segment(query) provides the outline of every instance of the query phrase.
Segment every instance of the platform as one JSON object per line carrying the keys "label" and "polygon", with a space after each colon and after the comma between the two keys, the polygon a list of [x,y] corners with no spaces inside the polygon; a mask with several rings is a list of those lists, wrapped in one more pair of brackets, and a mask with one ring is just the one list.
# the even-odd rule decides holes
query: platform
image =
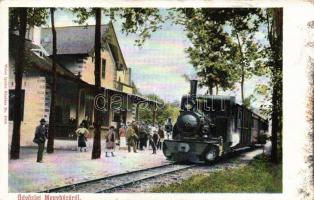
{"label": "platform", "polygon": [[129,153],[125,150],[116,150],[115,157],[105,157],[104,151],[102,151],[102,155],[100,159],[91,160],[91,151],[86,152],[82,152],[67,150],[57,150],[52,154],[45,153],[44,156],[43,163],[37,163],[36,160],[37,148],[21,148],[20,156],[20,160],[9,160],[9,182],[9,192],[19,193],[26,192],[38,192],[53,188],[84,181],[136,170],[148,168],[169,163],[165,158],[163,154],[159,149],[156,154],[152,154],[152,150],[148,150],[138,151],[138,153]]}

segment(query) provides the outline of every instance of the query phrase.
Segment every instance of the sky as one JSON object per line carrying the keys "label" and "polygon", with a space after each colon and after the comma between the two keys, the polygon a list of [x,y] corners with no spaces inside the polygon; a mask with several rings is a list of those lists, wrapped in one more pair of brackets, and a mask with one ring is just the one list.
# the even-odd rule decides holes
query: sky
{"label": "sky", "polygon": [[[121,32],[121,23],[117,21],[113,23],[124,58],[128,67],[132,69],[132,78],[138,88],[142,94],[156,94],[168,102],[179,101],[182,95],[187,94],[189,90],[189,83],[181,75],[186,74],[191,77],[195,78],[196,74],[184,50],[191,45],[186,36],[182,26],[174,25],[169,22],[165,22],[160,30],[153,33],[151,38],[147,40],[141,48],[135,45],[135,40],[137,36],[132,34],[126,35]],[[76,25],[73,21],[76,18],[69,12],[58,10],[55,14],[55,22],[56,26],[63,26]],[[265,82],[265,80],[260,78],[252,78],[246,82],[244,91],[247,96],[252,93],[257,83]],[[237,85],[236,90],[220,93],[223,94],[236,96],[236,100],[240,102],[240,87]],[[90,25],[95,24],[94,18],[90,18],[87,23]],[[102,17],[102,23],[108,23],[107,17]],[[199,94],[203,94],[207,90],[205,89],[199,89]],[[257,37],[264,37],[260,33]]]}

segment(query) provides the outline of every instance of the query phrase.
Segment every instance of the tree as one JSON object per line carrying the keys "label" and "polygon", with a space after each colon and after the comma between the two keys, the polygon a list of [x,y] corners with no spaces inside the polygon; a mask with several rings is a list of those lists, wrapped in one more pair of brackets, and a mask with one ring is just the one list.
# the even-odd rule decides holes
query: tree
{"label": "tree", "polygon": [[15,91],[14,108],[15,108],[13,124],[13,132],[11,145],[10,158],[13,159],[19,159],[20,145],[20,135],[21,117],[21,113],[22,91],[22,85],[23,69],[23,65],[25,61],[25,40],[27,21],[27,8],[19,8],[18,10],[14,10],[19,14],[15,17],[18,19],[18,30],[19,34],[18,41],[19,39],[17,53],[15,59]]}
{"label": "tree", "polygon": [[[101,10],[100,8],[96,8],[94,9],[95,15],[95,19],[96,23],[95,28],[95,38],[94,42],[95,42],[94,46],[95,56],[95,68],[94,72],[95,80],[95,97],[99,94],[101,93]],[[101,123],[100,125],[101,117],[101,111],[97,109],[95,109],[94,116],[94,129],[95,127],[92,155],[92,159],[95,159],[100,158],[101,154],[101,135],[100,137],[101,131]]]}
{"label": "tree", "polygon": [[[278,150],[277,143],[281,144],[281,138],[278,139],[282,132],[282,8],[264,9],[241,9],[221,10],[217,12],[213,11],[207,12],[203,12],[208,18],[219,23],[225,23],[231,20],[230,24],[236,29],[235,36],[241,36],[238,33],[249,31],[251,33],[257,30],[258,27],[266,24],[268,32],[267,37],[269,44],[262,47],[264,60],[259,60],[260,63],[257,63],[259,67],[257,73],[258,74],[264,73],[270,70],[272,91],[272,110],[271,114],[272,124],[272,131],[271,129],[272,137],[272,148],[271,159],[274,163],[278,162]],[[255,51],[256,47],[249,45],[251,53]],[[240,60],[241,62],[245,62],[246,56],[241,55]],[[238,45],[243,43],[239,37]],[[258,58],[253,53],[253,59]],[[239,46],[239,50],[244,49]],[[255,20],[249,20],[253,18]]]}
{"label": "tree", "polygon": [[[212,95],[213,93],[213,89],[216,88],[216,94],[218,94],[218,88],[227,89],[233,87],[238,73],[231,64],[228,56],[230,49],[230,43],[231,41],[228,35],[223,32],[223,27],[204,18],[204,17],[200,9],[179,9],[180,15],[176,22],[184,26],[188,37],[193,45],[185,50],[190,58],[190,62],[196,70],[199,77],[199,83],[200,87],[208,87],[208,93]],[[183,13],[183,20],[182,21],[182,15]]]}
{"label": "tree", "polygon": [[44,24],[46,19],[47,15],[46,9],[30,8],[9,8],[9,29],[10,33],[15,34],[16,30],[18,33],[18,48],[16,49],[16,53],[14,58],[15,62],[15,87],[14,110],[13,131],[11,143],[10,158],[13,159],[19,159],[20,147],[20,138],[21,133],[20,131],[21,123],[22,87],[22,81],[24,70],[24,66],[26,62],[25,53],[25,38],[27,30],[34,26],[38,26]]}
{"label": "tree", "polygon": [[254,40],[254,35],[257,30],[259,18],[257,17],[260,10],[256,9],[233,9],[229,8],[217,9],[176,9],[176,11],[181,13],[174,22],[181,24],[186,28],[187,36],[190,40],[193,46],[188,48],[187,51],[191,62],[198,72],[199,77],[201,77],[200,85],[209,87],[209,93],[213,95],[213,88],[216,88],[216,94],[219,86],[223,89],[233,89],[235,83],[239,81],[241,86],[241,98],[243,103],[245,99],[244,92],[244,84],[245,78],[249,78],[254,74],[261,75],[264,62],[261,56],[262,47]]}
{"label": "tree", "polygon": [[[175,103],[167,103],[157,95],[153,94],[150,94],[145,96],[149,99],[157,101],[162,104],[159,106],[157,106],[156,113],[157,123],[160,124],[164,124],[170,116],[172,120],[172,122],[175,122],[180,113],[180,106]],[[140,104],[138,113],[139,115],[139,120],[143,121],[147,121],[147,122],[152,124],[153,122],[153,118],[152,109],[154,109],[155,108],[151,105],[147,104]]]}
{"label": "tree", "polygon": [[272,140],[271,161],[277,164],[278,160],[278,150],[277,143],[281,144],[281,139],[278,140],[278,135],[280,136],[282,132],[282,22],[283,12],[282,8],[274,8],[266,11],[266,19],[268,31],[268,38],[270,46],[271,53],[269,61],[269,65],[271,69],[272,85],[273,83],[272,92],[272,112],[271,116],[272,122],[272,127],[271,134],[272,132],[271,142]]}
{"label": "tree", "polygon": [[258,74],[257,70],[261,69],[261,65],[262,63],[260,59],[261,51],[261,47],[255,42],[254,41],[254,31],[250,30],[237,30],[237,28],[235,28],[232,34],[236,39],[236,43],[238,47],[236,53],[235,51],[235,55],[236,55],[234,60],[237,65],[240,72],[240,76],[241,96],[242,101],[244,104],[246,97],[245,99],[244,90],[244,85],[245,79],[250,78],[255,74]]}
{"label": "tree", "polygon": [[51,101],[49,117],[49,123],[48,136],[47,149],[47,153],[53,153],[54,151],[54,145],[55,125],[55,104],[56,84],[57,75],[56,70],[56,65],[57,43],[57,36],[54,21],[54,16],[55,8],[50,8],[51,23],[52,29],[52,41],[53,45],[52,62],[52,74],[51,93]]}

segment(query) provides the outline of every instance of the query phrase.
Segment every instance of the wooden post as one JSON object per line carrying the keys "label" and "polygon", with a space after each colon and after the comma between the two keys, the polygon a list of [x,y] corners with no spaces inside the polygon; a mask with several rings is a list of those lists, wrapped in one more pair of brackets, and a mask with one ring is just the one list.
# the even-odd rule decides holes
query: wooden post
{"label": "wooden post", "polygon": [[139,103],[136,103],[136,113],[135,120],[138,121],[139,117]]}
{"label": "wooden post", "polygon": [[79,119],[80,103],[81,90],[80,89],[80,81],[79,83],[81,75],[79,71],[77,77],[78,78],[77,89],[77,95],[76,104],[77,102],[76,111],[76,119],[77,123],[76,121],[76,126],[79,127],[79,122],[80,124]]}
{"label": "wooden post", "polygon": [[153,108],[153,126],[155,126],[156,120],[156,103],[155,106]]}

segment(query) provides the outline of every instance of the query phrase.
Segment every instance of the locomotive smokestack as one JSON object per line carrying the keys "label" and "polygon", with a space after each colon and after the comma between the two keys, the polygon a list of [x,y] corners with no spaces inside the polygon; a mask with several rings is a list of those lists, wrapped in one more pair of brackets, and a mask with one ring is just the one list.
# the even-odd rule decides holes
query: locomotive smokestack
{"label": "locomotive smokestack", "polygon": [[197,80],[190,80],[190,95],[195,97],[197,92]]}

